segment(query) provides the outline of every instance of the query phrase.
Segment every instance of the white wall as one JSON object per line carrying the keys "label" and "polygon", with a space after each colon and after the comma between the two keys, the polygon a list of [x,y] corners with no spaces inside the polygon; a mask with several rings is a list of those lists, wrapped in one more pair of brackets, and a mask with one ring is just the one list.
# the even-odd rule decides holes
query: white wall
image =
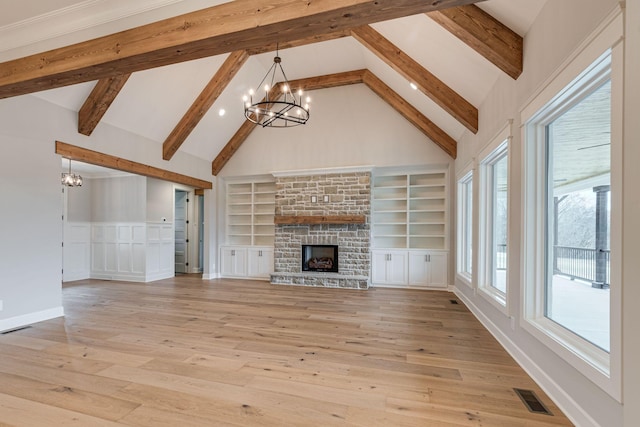
{"label": "white wall", "polygon": [[306,125],[288,129],[270,129],[256,128],[222,170],[219,177],[256,175],[279,171],[354,166],[391,166],[425,164],[448,164],[453,161],[448,155],[363,84],[310,92],[313,101],[310,120]]}
{"label": "white wall", "polygon": [[146,183],[146,221],[159,222],[166,222],[172,225],[174,216],[174,184],[169,182],[151,178],[147,178]]}
{"label": "white wall", "polygon": [[141,176],[128,176],[122,177],[101,178],[94,179],[92,183],[91,212],[91,222],[144,222],[146,219],[146,205],[147,201],[146,186],[146,178]]}
{"label": "white wall", "polygon": [[0,145],[5,151],[0,158],[0,195],[2,202],[0,213],[0,297],[4,309],[0,312],[0,331],[28,323],[62,315],[61,297],[62,243],[62,196],[60,182],[60,158],[54,154],[52,141],[26,134],[21,137],[11,131],[12,109],[4,103],[0,103]]}
{"label": "white wall", "polygon": [[472,307],[481,318],[513,353],[520,356],[519,362],[525,361],[530,373],[579,425],[622,426],[623,422],[622,405],[520,327],[517,320],[521,318],[521,300],[522,296],[520,258],[522,219],[521,201],[522,183],[520,110],[542,85],[578,46],[619,3],[612,0],[600,1],[566,0],[561,2],[548,1],[525,38],[524,72],[517,81],[501,76],[480,108],[480,130],[477,135],[466,132],[459,145],[459,156],[456,162],[456,170],[460,171],[467,165],[510,119],[514,119],[513,128],[513,138],[510,148],[510,174],[509,231],[510,235],[509,254],[509,287],[510,317],[504,314],[462,282],[456,282],[456,290]]}
{"label": "white wall", "polygon": [[87,222],[91,221],[91,204],[92,184],[92,180],[84,177],[82,187],[66,187],[65,190],[67,193],[67,216],[66,220],[72,222]]}
{"label": "white wall", "polygon": [[[29,95],[0,100],[0,144],[5,152],[0,160],[0,196],[4,202],[0,214],[1,231],[0,246],[0,299],[4,308],[0,313],[0,330],[6,329],[61,315],[62,229],[62,198],[60,182],[61,157],[55,153],[55,141],[57,140],[202,179],[211,181],[211,163],[180,152],[169,163],[161,159],[161,144],[101,123],[90,138],[77,133],[77,113],[59,107]],[[146,219],[143,213],[141,221]]]}

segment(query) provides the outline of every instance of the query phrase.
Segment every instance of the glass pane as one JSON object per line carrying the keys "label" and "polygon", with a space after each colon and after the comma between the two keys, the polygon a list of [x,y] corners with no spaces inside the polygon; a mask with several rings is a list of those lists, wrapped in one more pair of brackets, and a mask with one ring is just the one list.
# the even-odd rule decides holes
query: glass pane
{"label": "glass pane", "polygon": [[547,317],[606,351],[610,350],[609,329],[609,258],[610,202],[610,171],[611,87],[609,81],[591,93],[547,126],[547,153],[548,159],[547,186],[549,190],[547,214],[548,234],[547,240],[545,310]]}
{"label": "glass pane", "polygon": [[507,198],[508,180],[507,182],[508,161],[507,154],[505,153],[492,164],[493,191],[492,210],[493,215],[492,238],[492,277],[491,286],[506,294],[507,247],[507,208],[508,202]]}

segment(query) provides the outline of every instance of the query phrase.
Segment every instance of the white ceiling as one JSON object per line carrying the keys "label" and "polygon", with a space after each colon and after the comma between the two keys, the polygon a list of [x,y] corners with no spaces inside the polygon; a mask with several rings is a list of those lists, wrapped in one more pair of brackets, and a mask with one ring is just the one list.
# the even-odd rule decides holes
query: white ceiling
{"label": "white ceiling", "polygon": [[[5,60],[133,27],[164,18],[225,2],[196,0],[90,0],[0,0],[0,38],[4,41],[0,48],[0,60]],[[103,122],[162,143],[225,59],[226,55],[211,57],[134,73],[103,118]],[[480,105],[502,71],[429,18],[424,14],[373,24],[374,28],[475,106]],[[412,90],[405,79],[351,37],[279,51],[289,80],[338,72],[367,68],[456,140],[466,131],[463,126],[423,94]],[[249,87],[258,83],[271,65],[274,53],[253,56],[248,60],[179,150],[209,161],[213,160],[244,121],[240,99]],[[546,0],[489,0],[476,4],[521,35],[526,33]],[[78,111],[96,83],[90,82],[34,94],[39,97],[73,111]],[[222,117],[217,113],[223,108],[227,113]],[[323,108],[313,104],[311,108]]]}

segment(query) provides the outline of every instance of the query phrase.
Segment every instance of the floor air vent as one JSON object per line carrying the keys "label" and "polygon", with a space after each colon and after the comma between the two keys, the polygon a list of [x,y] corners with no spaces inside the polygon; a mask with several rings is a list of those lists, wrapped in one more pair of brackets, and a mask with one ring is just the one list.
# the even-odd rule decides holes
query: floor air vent
{"label": "floor air vent", "polygon": [[523,402],[527,408],[530,412],[535,413],[549,415],[553,415],[546,407],[538,398],[535,393],[531,390],[527,390],[514,388],[514,390]]}
{"label": "floor air vent", "polygon": [[30,328],[32,327],[30,326],[23,326],[25,327],[21,327],[9,330],[4,331],[0,333],[2,335],[10,334],[11,333],[16,332]]}
{"label": "floor air vent", "polygon": [[452,304],[457,305],[459,304],[457,300],[451,299],[450,302]]}

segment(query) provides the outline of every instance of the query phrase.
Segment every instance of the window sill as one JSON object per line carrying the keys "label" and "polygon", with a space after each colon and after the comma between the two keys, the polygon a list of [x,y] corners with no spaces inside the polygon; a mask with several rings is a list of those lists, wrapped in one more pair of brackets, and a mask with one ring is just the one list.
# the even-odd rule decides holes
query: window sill
{"label": "window sill", "polygon": [[503,293],[490,286],[484,285],[486,286],[478,287],[478,291],[481,296],[489,302],[506,316],[509,316],[506,298],[506,294]]}

